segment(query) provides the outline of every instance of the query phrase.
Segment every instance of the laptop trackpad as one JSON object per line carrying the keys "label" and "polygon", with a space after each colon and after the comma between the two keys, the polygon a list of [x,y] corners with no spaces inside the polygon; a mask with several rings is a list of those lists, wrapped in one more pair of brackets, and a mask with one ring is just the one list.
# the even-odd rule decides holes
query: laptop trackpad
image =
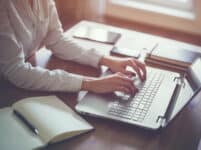
{"label": "laptop trackpad", "polygon": [[92,93],[87,93],[85,97],[77,104],[79,105],[76,105],[76,110],[80,112],[87,112],[91,114],[91,113],[96,115],[97,114],[107,114],[109,108],[109,104],[115,100],[114,97],[115,96],[107,95],[100,95]]}

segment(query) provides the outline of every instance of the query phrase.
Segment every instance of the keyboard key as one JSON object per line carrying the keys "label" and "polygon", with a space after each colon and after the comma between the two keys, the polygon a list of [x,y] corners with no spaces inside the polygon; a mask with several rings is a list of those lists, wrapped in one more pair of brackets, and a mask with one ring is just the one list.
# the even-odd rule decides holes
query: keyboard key
{"label": "keyboard key", "polygon": [[145,105],[141,104],[139,104],[138,108],[141,109],[143,109]]}

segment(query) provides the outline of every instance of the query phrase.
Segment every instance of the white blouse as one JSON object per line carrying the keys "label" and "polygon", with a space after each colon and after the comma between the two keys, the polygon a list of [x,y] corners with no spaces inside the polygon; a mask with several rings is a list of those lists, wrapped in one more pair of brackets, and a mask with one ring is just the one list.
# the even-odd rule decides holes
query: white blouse
{"label": "white blouse", "polygon": [[26,62],[26,58],[30,56],[39,48],[44,45],[50,50],[58,57],[65,60],[71,60],[83,64],[91,65],[97,68],[100,58],[103,56],[93,49],[87,50],[83,48],[72,42],[72,40],[66,37],[64,37],[62,28],[59,20],[54,1],[52,0],[34,0],[32,9],[28,1],[29,0],[0,0],[0,74],[5,78],[14,84],[19,87],[33,90],[54,91],[72,91],[72,92],[80,90],[83,78],[82,76],[69,73],[63,70],[53,70],[51,71],[43,68],[37,67],[33,67],[30,63]]}

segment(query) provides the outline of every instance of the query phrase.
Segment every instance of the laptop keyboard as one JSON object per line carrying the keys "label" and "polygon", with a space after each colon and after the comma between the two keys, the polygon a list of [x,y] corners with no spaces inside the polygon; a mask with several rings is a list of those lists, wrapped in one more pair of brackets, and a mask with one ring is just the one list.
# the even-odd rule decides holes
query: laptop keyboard
{"label": "laptop keyboard", "polygon": [[135,82],[136,87],[138,87],[139,91],[134,97],[130,97],[130,96],[125,94],[121,95],[121,100],[113,101],[115,102],[110,103],[108,112],[110,115],[114,115],[114,116],[130,120],[139,121],[137,122],[142,122],[147,114],[154,98],[166,74],[163,72],[159,70],[155,69],[151,69],[147,70],[147,80],[144,82],[137,83]]}

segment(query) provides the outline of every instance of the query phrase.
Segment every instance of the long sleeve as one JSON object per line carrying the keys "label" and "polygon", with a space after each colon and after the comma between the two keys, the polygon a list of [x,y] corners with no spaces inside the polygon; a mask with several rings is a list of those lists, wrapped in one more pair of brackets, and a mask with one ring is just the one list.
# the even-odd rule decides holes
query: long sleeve
{"label": "long sleeve", "polygon": [[102,56],[102,54],[98,53],[95,49],[91,49],[87,50],[83,48],[77,44],[73,42],[70,38],[64,37],[63,30],[61,26],[55,6],[54,2],[51,0],[49,4],[49,12],[50,20],[48,33],[46,38],[45,43],[48,49],[52,50],[53,53],[58,57],[65,60],[70,60],[83,64],[90,65],[95,67],[99,67],[98,66],[99,61]]}
{"label": "long sleeve", "polygon": [[[23,88],[32,90],[53,91],[79,91],[81,87],[82,81],[82,76],[77,75],[66,72],[62,70],[54,70],[52,71],[38,67],[33,67],[29,62],[25,62],[25,58],[24,47],[23,42],[16,38],[16,34],[8,17],[8,13],[6,8],[10,1],[2,0],[0,3],[0,45],[1,49],[0,50],[0,72],[2,76],[17,86]],[[19,18],[19,22],[13,23],[17,26],[23,22]],[[20,34],[21,32],[23,37],[24,31],[19,27],[18,29]],[[13,12],[8,12],[11,14]],[[17,15],[16,13],[12,15]]]}
{"label": "long sleeve", "polygon": [[17,86],[23,88],[32,90],[49,91],[79,91],[81,86],[82,81],[82,77],[81,76],[68,73],[62,70],[54,70],[52,71],[38,67],[34,67],[29,63],[24,61],[24,54],[21,47],[20,47],[12,40],[8,38],[3,37],[0,35],[1,54],[0,57],[0,70],[2,73],[4,77]]}

